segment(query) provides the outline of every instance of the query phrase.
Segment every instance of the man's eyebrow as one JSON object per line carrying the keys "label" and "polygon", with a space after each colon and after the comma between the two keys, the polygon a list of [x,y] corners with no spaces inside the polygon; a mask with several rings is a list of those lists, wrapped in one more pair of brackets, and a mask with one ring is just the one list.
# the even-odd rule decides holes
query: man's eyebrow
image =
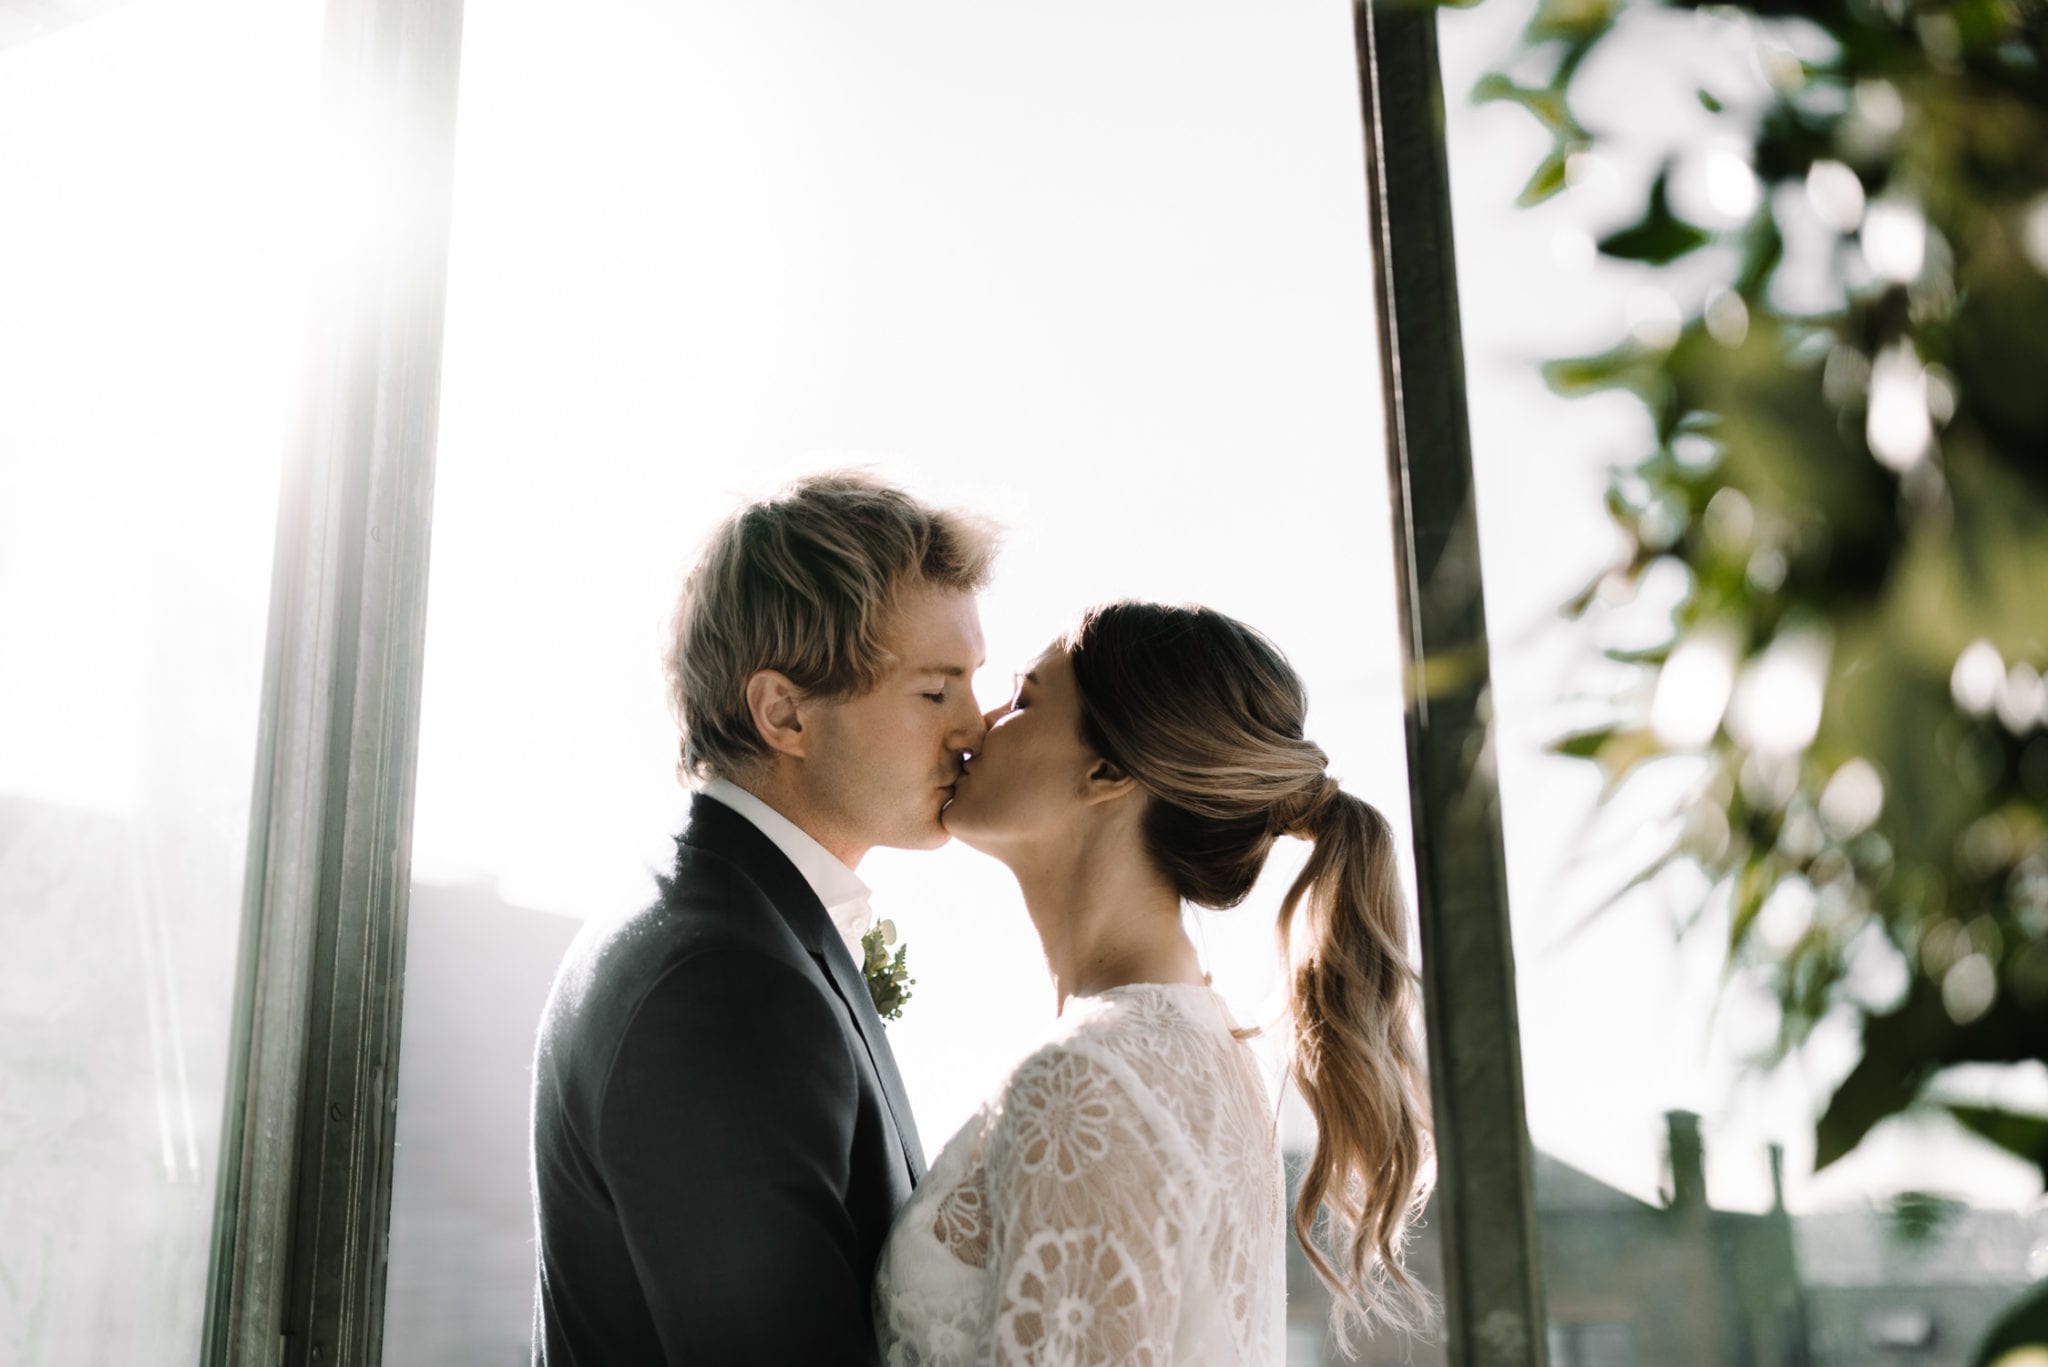
{"label": "man's eyebrow", "polygon": [[1023,676],[1024,681],[1029,683],[1038,684],[1040,681],[1034,669],[1025,673]]}
{"label": "man's eyebrow", "polygon": [[968,676],[972,671],[958,665],[936,664],[931,664],[922,667],[913,672],[920,676],[939,675],[956,678],[963,678]]}

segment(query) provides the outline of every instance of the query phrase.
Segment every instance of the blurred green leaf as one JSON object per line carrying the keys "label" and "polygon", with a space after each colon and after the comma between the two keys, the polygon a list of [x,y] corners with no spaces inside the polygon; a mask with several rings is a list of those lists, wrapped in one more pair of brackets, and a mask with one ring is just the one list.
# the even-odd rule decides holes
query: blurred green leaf
{"label": "blurred green leaf", "polygon": [[1774,213],[1767,209],[1753,217],[1742,238],[1742,265],[1733,286],[1734,294],[1745,300],[1756,300],[1763,296],[1770,281],[1783,259],[1784,241]]}
{"label": "blurred green leaf", "polygon": [[1621,259],[1666,265],[1711,240],[1708,233],[1676,217],[1669,208],[1667,200],[1667,171],[1658,174],[1650,190],[1644,217],[1634,225],[1600,240],[1598,247],[1603,254]]}
{"label": "blurred green leaf", "polygon": [[1776,886],[1778,879],[1772,862],[1764,852],[1752,852],[1743,864],[1736,879],[1731,902],[1730,940],[1731,966],[1734,953],[1745,941],[1762,906]]}
{"label": "blurred green leaf", "polygon": [[1646,726],[1640,729],[1620,731],[1593,757],[1603,772],[1605,790],[1610,793],[1619,787],[1622,781],[1642,763],[1660,756],[1664,749]]}
{"label": "blurred green leaf", "polygon": [[1968,1129],[2041,1170],[2044,1180],[2048,1182],[2048,1116],[2031,1115],[1978,1106],[1949,1105],[1947,1111]]}
{"label": "blurred green leaf", "polygon": [[2021,1004],[2010,992],[1999,993],[1983,1014],[1958,1023],[1939,983],[1917,975],[1904,1002],[1891,1011],[1869,1017],[1865,1022],[1862,1058],[1836,1090],[1817,1124],[1815,1167],[1818,1172],[1850,1151],[1877,1123],[1911,1107],[1932,1077],[1942,1069],[1964,1063],[2014,1064],[2038,1060],[2041,1039],[2048,1038],[2048,1013],[2039,1005]]}
{"label": "blurred green leaf", "polygon": [[1584,143],[1590,136],[1570,111],[1563,88],[1559,86],[1531,86],[1518,83],[1501,73],[1490,73],[1475,85],[1472,96],[1474,103],[1507,102],[1519,105],[1532,114],[1545,128],[1561,138]]}
{"label": "blurred green leaf", "polygon": [[1835,1091],[1816,1125],[1815,1171],[1821,1171],[1851,1151],[1877,1123],[1905,1109],[1915,1099],[1933,1070],[1930,1060],[1944,1052],[1954,1027],[1942,1005],[1938,990],[1918,982],[1909,1000],[1891,1013],[1873,1018],[1866,1025],[1863,1056]]}
{"label": "blurred green leaf", "polygon": [[1490,72],[1483,76],[1474,86],[1471,97],[1474,104],[1514,99],[1520,87],[1506,74],[1499,72]]}
{"label": "blurred green leaf", "polygon": [[1662,369],[1658,357],[1634,342],[1628,342],[1609,351],[1589,356],[1551,361],[1544,364],[1541,372],[1552,390],[1563,396],[1573,397],[1609,388],[1627,388],[1642,392],[1662,379]]}
{"label": "blurred green leaf", "polygon": [[1525,33],[1525,41],[1531,45],[1555,40],[1584,41],[1599,37],[1612,25],[1615,7],[1611,0],[1542,0]]}
{"label": "blurred green leaf", "polygon": [[1607,577],[1604,572],[1590,581],[1560,608],[1560,614],[1568,618],[1576,618],[1583,614],[1592,604],[1599,595]]}
{"label": "blurred green leaf", "polygon": [[1517,196],[1518,207],[1528,208],[1548,200],[1566,187],[1568,154],[1561,147],[1544,160]]}
{"label": "blurred green leaf", "polygon": [[1614,736],[1616,728],[1609,726],[1574,733],[1552,743],[1549,747],[1554,753],[1585,759],[1593,759]]}

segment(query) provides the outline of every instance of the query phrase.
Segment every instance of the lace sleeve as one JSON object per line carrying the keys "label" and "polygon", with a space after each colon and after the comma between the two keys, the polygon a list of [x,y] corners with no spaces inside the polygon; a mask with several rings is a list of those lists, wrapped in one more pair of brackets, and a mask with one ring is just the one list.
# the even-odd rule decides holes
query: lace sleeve
{"label": "lace sleeve", "polygon": [[1028,1060],[1013,1077],[986,1151],[990,1213],[989,1284],[994,1303],[988,1360],[1007,1367],[1091,1367],[1095,1364],[1164,1365],[1172,1360],[1180,1295],[1181,1197],[1157,1135],[1140,1110],[1135,1094],[1104,1063],[1074,1051],[1053,1049]]}

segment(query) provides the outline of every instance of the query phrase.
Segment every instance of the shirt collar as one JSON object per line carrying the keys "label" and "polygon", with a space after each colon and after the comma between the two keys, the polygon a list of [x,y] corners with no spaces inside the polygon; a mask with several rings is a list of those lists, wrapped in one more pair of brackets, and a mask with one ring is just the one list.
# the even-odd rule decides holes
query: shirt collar
{"label": "shirt collar", "polygon": [[870,889],[855,873],[796,824],[755,795],[725,778],[712,778],[700,789],[703,795],[717,801],[746,818],[788,858],[820,900],[858,965],[862,961],[861,937],[870,929]]}

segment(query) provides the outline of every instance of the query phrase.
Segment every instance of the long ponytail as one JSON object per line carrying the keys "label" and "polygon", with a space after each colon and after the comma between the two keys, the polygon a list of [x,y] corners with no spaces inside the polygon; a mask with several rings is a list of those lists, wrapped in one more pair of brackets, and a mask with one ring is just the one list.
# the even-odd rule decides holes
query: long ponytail
{"label": "long ponytail", "polygon": [[[1434,1323],[1437,1304],[1403,1265],[1409,1234],[1434,1181],[1423,1056],[1415,1025],[1417,982],[1408,952],[1408,921],[1388,823],[1377,809],[1323,777],[1284,829],[1314,842],[1311,857],[1282,902],[1277,927],[1290,975],[1291,1073],[1316,1119],[1317,1140],[1301,1181],[1292,1217],[1306,1258],[1336,1294],[1339,1339],[1352,1323],[1419,1332]],[[1323,1240],[1316,1238],[1319,1211],[1326,1214]]]}

